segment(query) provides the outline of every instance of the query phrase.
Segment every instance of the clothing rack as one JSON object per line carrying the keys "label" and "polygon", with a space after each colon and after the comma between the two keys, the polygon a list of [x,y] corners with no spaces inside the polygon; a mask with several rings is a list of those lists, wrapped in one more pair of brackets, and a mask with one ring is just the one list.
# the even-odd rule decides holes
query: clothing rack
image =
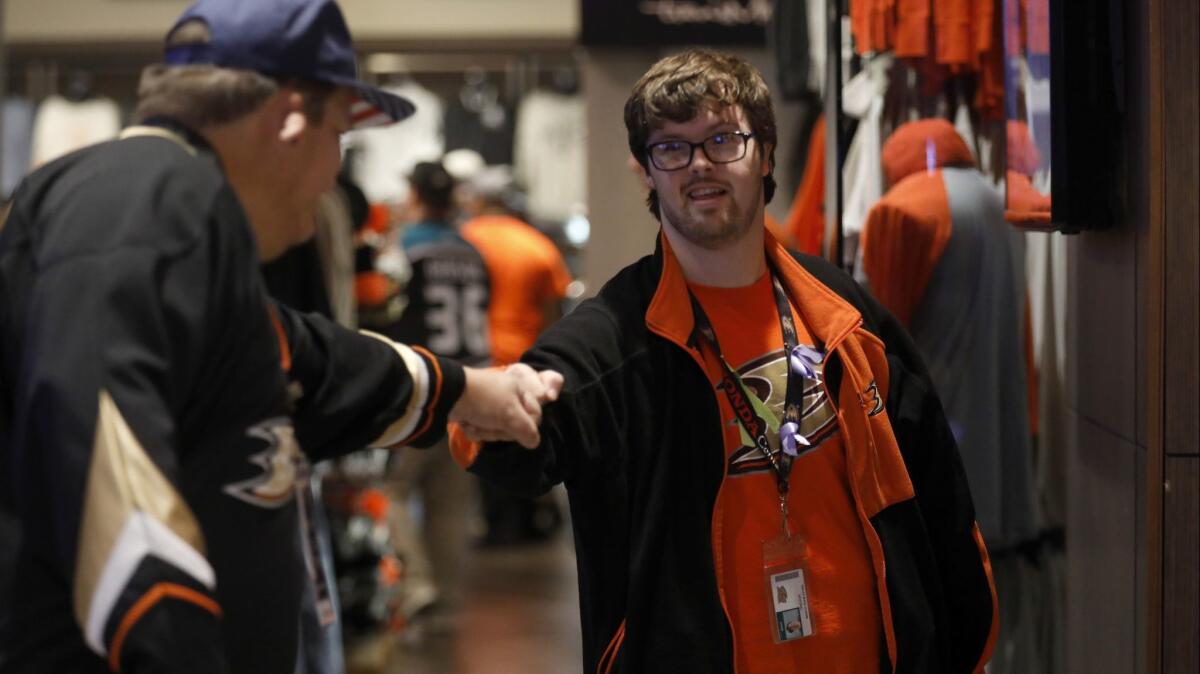
{"label": "clothing rack", "polygon": [[369,74],[460,72],[473,68],[494,72],[503,72],[519,67],[541,70],[552,70],[562,66],[578,67],[579,53],[571,50],[559,50],[541,53],[492,51],[486,52],[408,52],[380,51],[368,53],[363,60],[364,71]]}
{"label": "clothing rack", "polygon": [[[556,74],[566,69],[573,73],[577,80],[581,67],[582,53],[571,48],[545,51],[413,52],[383,51],[368,53],[362,60],[362,71],[365,78],[380,84],[398,75],[411,75],[436,89],[445,89],[447,78],[460,85],[462,76],[472,72],[499,76],[504,85],[504,99],[514,101],[534,89],[552,84]],[[440,80],[444,86],[437,86]]]}
{"label": "clothing rack", "polygon": [[[76,70],[84,70],[95,76],[97,92],[121,100],[134,99],[142,68],[161,59],[161,44],[138,43],[117,47],[107,44],[75,44],[67,45],[33,44],[10,48],[0,42],[0,94],[17,93],[36,101],[60,92],[62,76]],[[489,74],[502,75],[509,85],[504,92],[514,99],[536,87],[550,82],[556,69],[568,68],[577,73],[581,70],[582,52],[572,47],[551,45],[532,49],[507,49],[501,45],[478,51],[467,50],[455,51],[397,48],[393,45],[386,45],[379,49],[363,48],[360,68],[364,79],[378,83],[402,73],[433,79],[460,75],[470,70],[481,70]]]}
{"label": "clothing rack", "polygon": [[72,73],[84,72],[91,76],[94,93],[121,101],[132,102],[136,97],[138,83],[144,67],[161,60],[161,45],[132,45],[119,49],[106,45],[24,45],[7,46],[1,77],[6,79],[4,94],[19,95],[35,101],[63,92],[67,80]]}

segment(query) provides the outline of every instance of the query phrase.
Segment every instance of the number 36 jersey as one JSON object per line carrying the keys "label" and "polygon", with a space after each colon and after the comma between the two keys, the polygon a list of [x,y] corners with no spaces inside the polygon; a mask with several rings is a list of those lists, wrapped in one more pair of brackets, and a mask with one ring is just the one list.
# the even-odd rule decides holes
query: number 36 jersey
{"label": "number 36 jersey", "polygon": [[454,359],[468,365],[478,366],[490,363],[490,348],[487,321],[490,287],[487,269],[480,254],[448,224],[425,222],[410,227],[402,236],[401,244],[410,263],[412,274],[404,292],[407,299],[406,308],[398,321],[384,331],[389,337],[411,344],[424,346],[436,355]]}

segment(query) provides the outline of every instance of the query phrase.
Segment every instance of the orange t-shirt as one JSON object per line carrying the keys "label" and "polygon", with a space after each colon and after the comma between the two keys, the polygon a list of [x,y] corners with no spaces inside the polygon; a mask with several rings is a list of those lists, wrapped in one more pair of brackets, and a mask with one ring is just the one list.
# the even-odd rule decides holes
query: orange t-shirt
{"label": "orange t-shirt", "polygon": [[488,313],[493,363],[503,365],[517,361],[546,326],[543,309],[548,304],[562,300],[572,279],[564,261],[556,246],[543,234],[518,218],[497,215],[476,217],[463,225],[461,233],[481,254],[488,269],[491,285],[491,296]]}
{"label": "orange t-shirt", "polygon": [[[792,531],[802,535],[807,545],[806,576],[815,635],[777,645],[771,637],[773,606],[769,604],[762,552],[763,542],[778,536],[782,525],[775,477],[734,416],[725,394],[716,390],[725,430],[726,474],[716,504],[712,523],[715,569],[734,635],[736,670],[740,674],[818,672],[825,674],[878,674],[884,638],[873,564],[849,485],[835,409],[828,400],[824,386],[813,378],[806,381],[801,432],[813,443],[794,460],[790,473],[789,520]],[[770,273],[746,288],[719,288],[689,285],[712,323],[725,359],[750,391],[773,411],[768,438],[773,451],[779,452],[778,429],[786,393],[786,361]],[[814,340],[803,324],[797,321],[799,343],[812,345]],[[714,387],[719,379],[719,364],[706,363]]]}

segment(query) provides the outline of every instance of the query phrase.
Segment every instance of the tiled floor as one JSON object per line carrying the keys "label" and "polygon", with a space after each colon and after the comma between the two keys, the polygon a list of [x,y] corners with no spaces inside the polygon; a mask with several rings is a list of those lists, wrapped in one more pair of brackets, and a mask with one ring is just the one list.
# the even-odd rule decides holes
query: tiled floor
{"label": "tiled floor", "polygon": [[455,636],[429,636],[419,644],[398,646],[386,674],[557,674],[581,671],[581,648],[574,553],[569,532],[562,532],[551,542],[520,547],[473,551],[468,561],[464,592],[466,608]]}

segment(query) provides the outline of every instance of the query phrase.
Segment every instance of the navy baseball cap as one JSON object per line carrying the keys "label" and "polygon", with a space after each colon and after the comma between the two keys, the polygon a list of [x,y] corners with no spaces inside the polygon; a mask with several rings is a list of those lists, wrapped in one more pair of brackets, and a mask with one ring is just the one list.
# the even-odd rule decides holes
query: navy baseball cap
{"label": "navy baseball cap", "polygon": [[359,81],[351,37],[341,10],[333,0],[196,0],[180,17],[168,35],[185,25],[198,20],[207,26],[211,38],[205,43],[167,47],[163,61],[171,66],[204,65],[251,70],[278,78],[292,77],[329,83],[351,89],[358,96],[351,110],[354,128],[385,125],[408,117],[416,110],[409,100]]}

